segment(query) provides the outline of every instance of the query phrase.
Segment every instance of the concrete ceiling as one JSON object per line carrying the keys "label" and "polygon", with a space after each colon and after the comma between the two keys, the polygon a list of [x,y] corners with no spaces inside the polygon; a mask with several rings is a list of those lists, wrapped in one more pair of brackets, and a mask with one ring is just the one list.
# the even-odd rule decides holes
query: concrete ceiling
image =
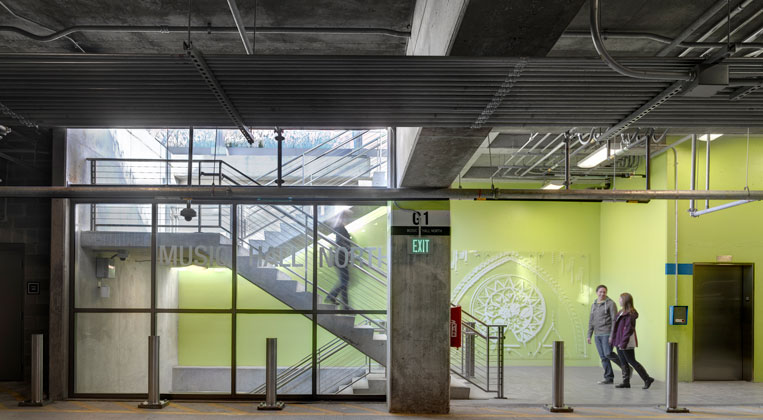
{"label": "concrete ceiling", "polygon": [[[0,25],[15,26],[37,34],[47,34],[52,32],[22,19],[27,18],[55,31],[77,25],[145,25],[187,26],[189,0],[71,0],[56,2],[44,0],[1,0],[5,5],[21,18],[12,16],[7,9],[0,6]],[[335,28],[376,28],[409,32],[416,0],[238,0],[237,4],[244,22],[249,26],[254,25],[256,3],[256,26],[261,27]],[[255,54],[379,55],[404,55],[407,38],[373,34],[263,34],[256,35]],[[73,34],[72,38],[88,53],[182,53],[182,43],[188,36],[182,33],[103,33],[90,32]],[[191,0],[191,25],[196,26],[233,27],[235,22],[225,0]],[[15,34],[0,31],[0,52],[79,52],[73,43],[64,39],[44,43],[30,40]],[[196,33],[191,36],[195,46],[207,54],[244,54],[243,45],[237,33],[216,34]]]}

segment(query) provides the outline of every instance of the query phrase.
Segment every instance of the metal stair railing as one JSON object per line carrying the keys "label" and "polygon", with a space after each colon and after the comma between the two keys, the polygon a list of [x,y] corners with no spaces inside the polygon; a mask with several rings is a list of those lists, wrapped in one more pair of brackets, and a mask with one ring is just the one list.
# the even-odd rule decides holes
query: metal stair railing
{"label": "metal stair railing", "polygon": [[379,145],[381,146],[382,135],[378,135],[365,146],[378,144],[378,147],[372,147],[356,149],[351,149],[350,152],[333,162],[328,163],[327,165],[315,171],[315,174],[322,172],[325,174],[315,177],[314,174],[310,176],[310,182],[303,182],[303,185],[313,184],[316,180],[328,175],[335,171],[343,168],[343,161],[349,158],[350,162],[351,162],[357,158],[366,157],[366,153],[373,150],[377,150]]}
{"label": "metal stair railing", "polygon": [[[296,364],[289,367],[277,375],[277,389],[281,389],[302,375],[312,370],[312,353],[300,359]],[[339,351],[350,345],[339,338],[338,337],[318,348],[316,353],[317,357],[317,361],[322,361]],[[267,385],[263,383],[262,385],[250,391],[249,394],[263,394]]]}
{"label": "metal stair railing", "polygon": [[[308,155],[323,146],[338,139],[349,131],[344,132],[311,148],[304,152],[299,156],[293,158],[282,165],[282,178],[292,174],[301,169],[303,170],[302,178],[303,180],[303,185],[307,176],[304,171],[307,166],[315,162],[321,158],[334,152],[350,142],[360,138],[370,130],[363,130],[358,134],[331,146],[327,150],[312,158],[312,160],[306,162],[305,160]],[[301,165],[295,167],[295,168],[286,170],[288,165],[301,159]],[[278,168],[276,168],[257,178],[259,180],[261,180],[269,175],[276,173]],[[275,178],[263,184],[268,185],[275,183]]]}
{"label": "metal stair railing", "polygon": [[462,345],[459,349],[451,348],[450,371],[485,392],[496,392],[498,398],[503,398],[504,378],[504,353],[505,325],[490,325],[462,310]]}

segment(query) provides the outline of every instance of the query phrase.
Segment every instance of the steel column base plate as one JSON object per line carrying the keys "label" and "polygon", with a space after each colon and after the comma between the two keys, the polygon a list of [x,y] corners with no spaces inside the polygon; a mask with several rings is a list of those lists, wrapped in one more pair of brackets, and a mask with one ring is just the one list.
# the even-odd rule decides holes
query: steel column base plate
{"label": "steel column base plate", "polygon": [[568,406],[562,406],[556,407],[552,405],[545,405],[545,407],[549,412],[556,413],[570,413],[574,411],[572,407]]}
{"label": "steel column base plate", "polygon": [[260,410],[281,410],[285,407],[283,402],[277,402],[273,405],[268,405],[264,402],[263,402],[258,405],[257,409]]}
{"label": "steel column base plate", "polygon": [[22,401],[18,403],[19,408],[20,407],[39,407],[47,405],[51,403],[51,401],[49,400],[45,400],[37,402],[29,400],[25,400],[27,401]]}
{"label": "steel column base plate", "polygon": [[149,409],[161,409],[165,407],[169,404],[169,400],[161,400],[157,403],[150,403],[147,401],[142,402],[138,406],[138,408]]}
{"label": "steel column base plate", "polygon": [[667,413],[688,413],[690,412],[689,409],[681,407],[678,407],[674,408],[666,408],[665,411]]}

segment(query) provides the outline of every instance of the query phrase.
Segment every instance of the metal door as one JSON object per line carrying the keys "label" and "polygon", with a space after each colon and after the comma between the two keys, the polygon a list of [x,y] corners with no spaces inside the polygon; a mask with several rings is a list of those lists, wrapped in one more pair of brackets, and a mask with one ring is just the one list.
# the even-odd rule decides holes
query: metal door
{"label": "metal door", "polygon": [[694,264],[694,306],[693,375],[695,380],[751,380],[751,364],[745,363],[745,359],[752,353],[747,347],[751,345],[752,325],[751,312],[746,309],[751,304],[752,266],[735,264]]}
{"label": "metal door", "polygon": [[0,381],[22,381],[23,318],[22,314],[23,306],[23,249],[4,248],[0,243],[0,267],[2,267],[2,274],[0,274],[0,338]]}

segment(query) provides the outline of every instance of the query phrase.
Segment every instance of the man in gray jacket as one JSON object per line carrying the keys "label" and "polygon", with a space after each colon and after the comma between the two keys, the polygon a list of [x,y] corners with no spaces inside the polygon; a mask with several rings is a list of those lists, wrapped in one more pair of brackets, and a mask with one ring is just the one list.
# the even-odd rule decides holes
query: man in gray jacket
{"label": "man in gray jacket", "polygon": [[613,330],[617,312],[617,307],[614,301],[607,297],[607,287],[604,285],[599,285],[596,289],[597,299],[593,302],[589,318],[589,324],[587,338],[588,343],[591,344],[591,336],[593,335],[597,350],[599,354],[604,371],[604,380],[597,382],[600,384],[613,384],[614,374],[611,364],[612,361],[622,369],[621,363],[618,357],[612,350],[612,346],[609,340]]}

